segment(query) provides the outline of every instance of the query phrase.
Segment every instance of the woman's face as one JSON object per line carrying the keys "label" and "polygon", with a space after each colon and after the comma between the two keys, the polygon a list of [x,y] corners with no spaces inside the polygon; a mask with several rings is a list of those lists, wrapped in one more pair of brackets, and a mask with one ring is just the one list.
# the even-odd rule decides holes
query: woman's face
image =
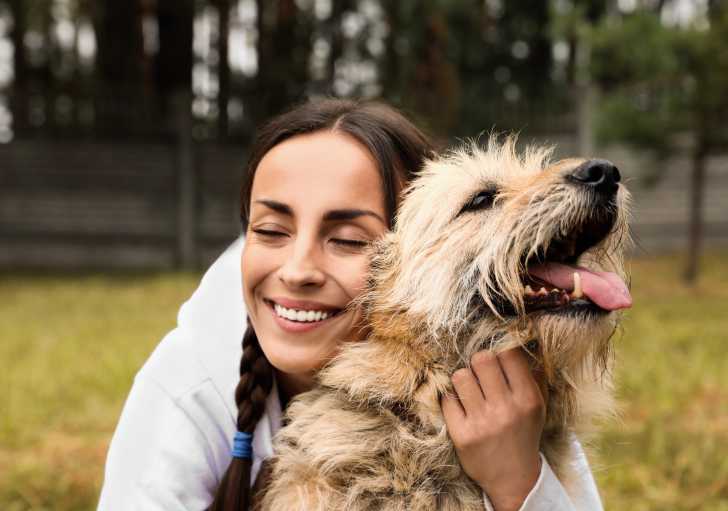
{"label": "woman's face", "polygon": [[345,308],[363,289],[368,266],[367,245],[387,230],[385,205],[380,176],[375,162],[366,148],[350,136],[332,131],[322,131],[291,138],[274,147],[262,159],[255,174],[251,196],[250,220],[242,258],[243,291],[248,314],[265,355],[277,370],[279,382],[290,394],[311,388],[315,374],[336,352],[341,342],[362,339],[360,311]]}

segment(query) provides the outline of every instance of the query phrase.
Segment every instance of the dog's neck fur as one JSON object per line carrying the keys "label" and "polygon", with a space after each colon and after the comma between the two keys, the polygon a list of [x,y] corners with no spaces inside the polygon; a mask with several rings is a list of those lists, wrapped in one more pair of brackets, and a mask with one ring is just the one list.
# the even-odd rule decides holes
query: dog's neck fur
{"label": "dog's neck fur", "polygon": [[461,350],[466,343],[468,351],[477,351],[477,347],[463,341],[475,334],[473,324],[466,324],[458,333],[432,332],[426,327],[427,322],[409,311],[394,307],[386,291],[397,284],[394,274],[389,274],[387,281],[372,282],[370,291],[360,303],[365,314],[370,331],[366,342],[345,344],[340,354],[325,368],[319,373],[320,384],[343,394],[348,401],[358,406],[395,410],[398,415],[415,419],[419,426],[435,431],[442,427],[443,421],[439,403],[440,397],[450,388],[450,376],[458,368],[463,366],[470,357]]}

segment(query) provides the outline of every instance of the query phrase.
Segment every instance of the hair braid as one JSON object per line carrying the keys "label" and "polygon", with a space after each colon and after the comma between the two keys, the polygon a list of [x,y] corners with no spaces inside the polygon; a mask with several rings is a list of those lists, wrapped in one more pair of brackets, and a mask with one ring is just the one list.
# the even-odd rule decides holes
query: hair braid
{"label": "hair braid", "polygon": [[[265,410],[265,404],[272,387],[273,379],[273,370],[261,348],[252,326],[248,320],[247,328],[242,341],[243,352],[240,365],[240,379],[235,392],[235,398],[238,409],[237,427],[238,431],[252,434],[257,423]],[[207,511],[247,511],[251,508],[250,475],[252,463],[250,459],[233,458],[220,483],[213,501]]]}

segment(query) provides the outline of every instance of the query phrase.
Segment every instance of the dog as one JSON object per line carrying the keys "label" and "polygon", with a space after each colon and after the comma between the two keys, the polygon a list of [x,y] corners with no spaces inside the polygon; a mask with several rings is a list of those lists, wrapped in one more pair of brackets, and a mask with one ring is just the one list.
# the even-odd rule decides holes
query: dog
{"label": "dog", "polygon": [[629,195],[615,166],[606,160],[566,159],[551,163],[552,149],[532,146],[518,154],[515,137],[490,137],[484,148],[474,141],[429,161],[404,193],[394,229],[372,247],[370,274],[366,291],[352,306],[362,307],[368,334],[366,342],[344,344],[339,354],[320,372],[317,387],[294,400],[288,407],[286,424],[275,438],[271,477],[255,507],[266,511],[369,510],[483,510],[482,490],[463,472],[447,432],[440,406],[441,395],[452,391],[450,376],[457,369],[468,365],[472,354],[485,349],[496,353],[519,346],[529,353],[532,367],[543,373],[548,410],[539,448],[569,492],[572,439],[592,431],[595,420],[613,414],[610,341],[619,323],[619,309],[631,305],[622,256],[629,244],[628,223]]}

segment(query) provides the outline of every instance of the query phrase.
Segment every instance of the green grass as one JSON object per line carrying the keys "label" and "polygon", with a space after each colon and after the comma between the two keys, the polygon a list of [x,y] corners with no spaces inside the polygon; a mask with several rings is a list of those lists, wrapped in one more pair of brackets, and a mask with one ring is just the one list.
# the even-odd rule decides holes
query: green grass
{"label": "green grass", "polygon": [[0,507],[3,511],[26,510],[74,510],[94,509],[103,475],[103,465],[109,440],[135,373],[164,333],[175,325],[177,309],[196,286],[199,276],[186,274],[105,276],[29,276],[0,278],[0,460]]}
{"label": "green grass", "polygon": [[[9,511],[52,509],[62,511],[95,509],[107,446],[134,374],[164,333],[174,326],[177,309],[197,285],[198,274],[168,274],[40,276],[0,276],[0,510]],[[597,443],[601,455],[594,472],[607,509],[636,511],[687,510],[728,511],[728,253],[707,255],[699,285],[687,289],[678,282],[682,261],[675,257],[639,259],[632,262],[634,306],[624,322],[623,334],[616,339],[618,393],[622,407],[622,421],[607,425]]]}
{"label": "green grass", "polygon": [[598,484],[608,509],[642,510],[728,510],[728,257],[725,253],[706,256],[699,284],[692,288],[683,287],[677,278],[683,262],[675,258],[643,259],[632,262],[634,306],[624,322],[624,335],[616,341],[618,394],[623,410],[621,423],[611,425],[600,438],[601,467],[596,473]]}

